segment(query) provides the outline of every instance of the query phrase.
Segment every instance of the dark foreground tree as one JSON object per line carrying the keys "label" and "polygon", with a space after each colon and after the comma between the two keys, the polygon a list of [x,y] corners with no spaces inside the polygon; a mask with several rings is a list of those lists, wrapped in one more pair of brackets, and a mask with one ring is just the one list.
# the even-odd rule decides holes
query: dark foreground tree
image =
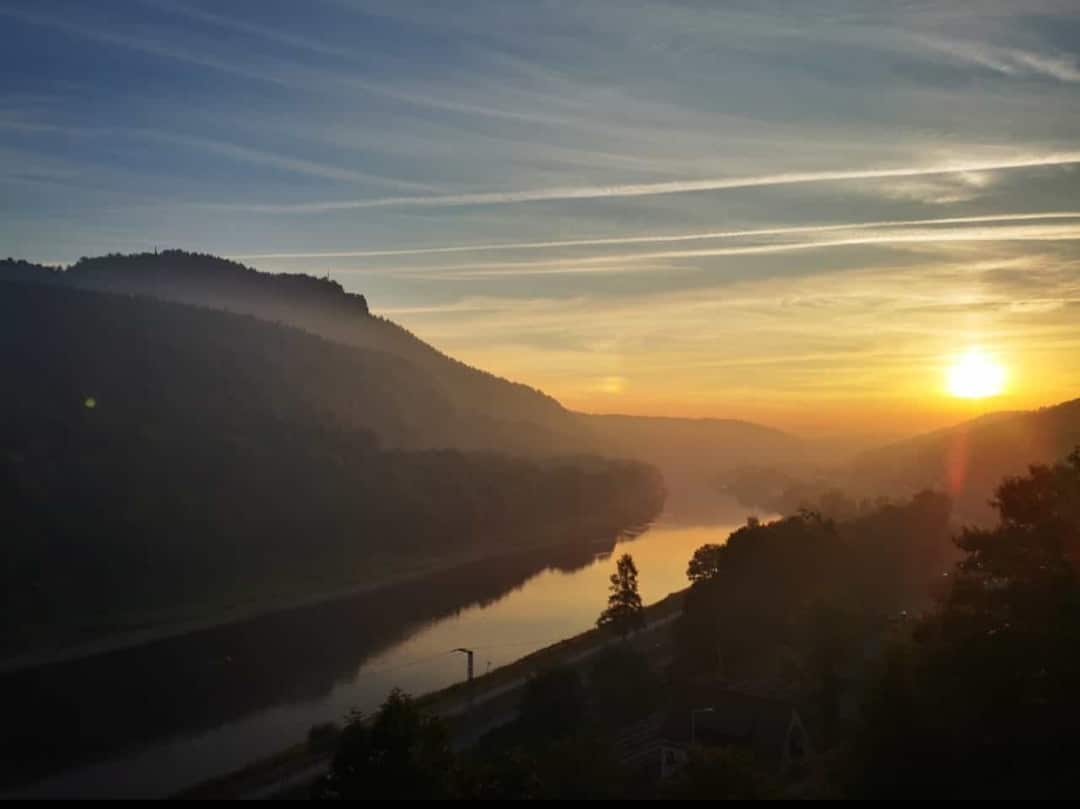
{"label": "dark foreground tree", "polygon": [[1031,467],[1028,476],[1007,479],[997,490],[995,502],[1001,521],[993,530],[966,529],[956,542],[967,555],[955,570],[953,586],[938,612],[919,623],[907,645],[894,650],[869,696],[863,733],[857,741],[857,790],[868,796],[1009,797],[1054,797],[1072,793],[1080,727],[1080,586],[1076,568],[1080,546],[1080,452],[1074,452],[1064,464]]}
{"label": "dark foreground tree", "polygon": [[565,666],[543,672],[529,679],[524,686],[519,706],[519,724],[525,733],[537,740],[562,738],[571,735],[579,729],[584,719],[586,709],[585,692],[577,671],[573,667]]}
{"label": "dark foreground tree", "polygon": [[691,750],[685,766],[673,777],[662,785],[661,793],[664,798],[675,800],[760,800],[776,797],[776,787],[748,750],[732,747],[704,749],[699,747]]}
{"label": "dark foreground tree", "polygon": [[606,728],[624,727],[629,723],[643,718],[656,709],[663,693],[662,682],[652,668],[648,657],[627,644],[620,644],[603,650],[594,656],[588,670],[588,686],[589,698],[595,718]]}
{"label": "dark foreground tree", "polygon": [[709,580],[719,576],[725,556],[722,545],[710,543],[702,546],[695,551],[688,565],[687,576],[691,583]]}
{"label": "dark foreground tree", "polygon": [[617,561],[617,570],[610,578],[610,593],[607,607],[598,618],[597,625],[602,628],[610,627],[624,637],[628,634],[644,626],[644,612],[641,598],[638,592],[637,569],[630,554],[625,554]]}
{"label": "dark foreground tree", "polygon": [[315,797],[347,799],[432,799],[453,797],[456,766],[446,726],[440,719],[424,714],[407,694],[394,689],[371,722],[355,713],[341,733],[329,774],[316,788]]}

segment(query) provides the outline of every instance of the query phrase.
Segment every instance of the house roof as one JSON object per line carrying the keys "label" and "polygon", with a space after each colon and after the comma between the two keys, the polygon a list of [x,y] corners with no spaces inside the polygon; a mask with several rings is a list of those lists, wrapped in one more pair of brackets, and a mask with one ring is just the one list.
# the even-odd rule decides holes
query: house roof
{"label": "house roof", "polygon": [[672,741],[690,743],[690,711],[695,710],[696,742],[708,745],[735,745],[751,747],[758,756],[768,759],[782,758],[792,723],[797,719],[797,713],[791,702],[740,692],[717,684],[696,684],[682,690],[668,715],[663,734]]}

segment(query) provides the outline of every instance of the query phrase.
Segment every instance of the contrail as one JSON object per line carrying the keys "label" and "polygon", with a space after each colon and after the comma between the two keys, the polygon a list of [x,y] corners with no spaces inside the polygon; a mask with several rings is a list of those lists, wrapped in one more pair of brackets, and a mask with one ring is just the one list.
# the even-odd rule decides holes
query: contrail
{"label": "contrail", "polygon": [[435,247],[313,252],[235,254],[226,257],[236,260],[265,260],[384,257],[475,252],[508,251],[519,251],[573,247],[602,246],[713,240],[759,236],[814,233],[884,227],[964,224],[1080,218],[1080,212],[1041,212],[1043,213],[1011,214],[908,220],[886,220],[828,225],[793,226],[758,229],[698,232],[686,234],[588,238],[584,239],[506,243],[489,243]]}
{"label": "contrail", "polygon": [[[638,267],[621,265],[646,260],[677,259],[766,254],[818,249],[880,244],[902,244],[1004,241],[1065,241],[1080,240],[1080,227],[1034,228],[1018,227],[994,229],[962,229],[950,231],[894,232],[879,233],[845,238],[693,250],[677,250],[547,261],[452,265],[437,267],[389,268],[381,270],[387,274],[441,280],[462,280],[492,277],[619,273],[640,271]],[[335,270],[339,273],[381,271],[368,268]]]}
{"label": "contrail", "polygon": [[937,175],[1080,164],[1080,152],[1066,152],[1036,157],[1026,157],[1004,160],[905,168],[809,172],[791,172],[739,177],[667,182],[560,188],[422,196],[406,196],[276,205],[211,205],[206,207],[244,210],[269,213],[314,213],[373,208],[459,206],[513,204],[542,201],[632,197],[809,183]]}

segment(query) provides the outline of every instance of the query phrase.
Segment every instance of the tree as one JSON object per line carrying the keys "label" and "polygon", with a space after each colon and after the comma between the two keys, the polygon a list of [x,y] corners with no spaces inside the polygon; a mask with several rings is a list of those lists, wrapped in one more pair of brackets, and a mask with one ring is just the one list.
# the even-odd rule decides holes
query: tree
{"label": "tree", "polygon": [[610,593],[607,607],[600,616],[597,622],[598,628],[610,627],[624,637],[631,632],[644,626],[644,612],[637,581],[638,571],[630,554],[624,554],[617,562],[616,572],[610,576]]}
{"label": "tree", "polygon": [[529,679],[523,688],[519,709],[519,723],[528,735],[534,740],[562,738],[571,735],[580,729],[586,713],[586,701],[585,694],[578,672],[573,667],[565,666],[545,671]]}
{"label": "tree", "polygon": [[441,720],[424,714],[409,695],[395,688],[370,723],[358,713],[353,713],[341,733],[329,774],[316,788],[316,797],[350,799],[431,799],[452,797],[456,760],[450,747],[448,729]]}
{"label": "tree", "polygon": [[334,722],[326,722],[313,725],[308,731],[307,740],[307,747],[310,752],[326,753],[333,752],[341,735],[342,729]]}
{"label": "tree", "polygon": [[688,565],[687,576],[692,583],[711,579],[719,575],[724,554],[723,546],[718,544],[706,544],[696,550]]}
{"label": "tree", "polygon": [[861,753],[856,763],[856,789],[867,796],[1057,797],[1072,794],[1076,738],[1080,738],[1080,583],[1075,566],[1080,545],[1080,452],[1072,453],[1064,464],[1031,467],[1027,476],[1006,479],[997,490],[994,504],[1001,518],[994,529],[965,529],[956,541],[965,555],[951,578],[953,585],[938,611],[916,624],[906,665],[887,667],[870,690],[863,731],[853,747]]}
{"label": "tree", "polygon": [[685,766],[669,781],[664,784],[662,790],[663,797],[674,800],[760,800],[775,797],[776,788],[748,751],[733,747],[703,749],[699,747],[691,750]]}
{"label": "tree", "polygon": [[629,722],[640,719],[655,710],[663,692],[659,678],[650,666],[649,659],[644,655],[625,643],[608,648],[594,656],[588,672],[589,697],[595,717],[605,726],[614,728],[625,727]]}

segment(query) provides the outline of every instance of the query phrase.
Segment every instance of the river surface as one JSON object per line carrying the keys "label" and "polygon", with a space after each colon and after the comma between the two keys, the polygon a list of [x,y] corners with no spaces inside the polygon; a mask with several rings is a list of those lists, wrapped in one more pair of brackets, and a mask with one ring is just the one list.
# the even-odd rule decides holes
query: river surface
{"label": "river surface", "polygon": [[[477,675],[592,627],[604,606],[615,554],[630,552],[637,563],[642,600],[649,605],[686,586],[686,564],[695,549],[708,542],[720,543],[746,519],[746,508],[714,502],[709,514],[681,515],[669,509],[641,534],[623,534],[589,548],[548,550],[534,557],[479,564],[401,588],[390,597],[347,599],[262,620],[245,629],[226,628],[59,668],[52,680],[42,674],[2,684],[7,694],[27,694],[25,717],[39,722],[45,734],[16,741],[26,771],[33,771],[34,757],[50,766],[70,759],[70,767],[4,793],[2,797],[162,797],[302,741],[312,724],[340,720],[352,709],[373,712],[394,686],[418,695],[464,679],[466,658],[452,649],[473,648]],[[77,764],[89,749],[110,757],[92,764]]]}

